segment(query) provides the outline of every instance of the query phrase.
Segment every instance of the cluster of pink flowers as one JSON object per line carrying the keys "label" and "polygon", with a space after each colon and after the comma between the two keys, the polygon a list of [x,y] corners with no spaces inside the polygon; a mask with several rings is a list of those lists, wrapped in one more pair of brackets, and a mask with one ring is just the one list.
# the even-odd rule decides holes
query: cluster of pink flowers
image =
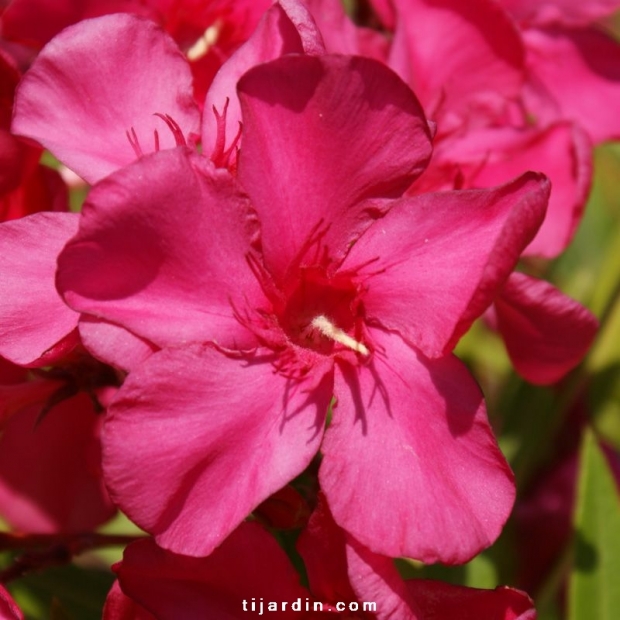
{"label": "cluster of pink flowers", "polygon": [[[528,258],[554,258],[568,246],[579,223],[590,188],[592,145],[620,136],[620,46],[596,24],[620,6],[618,1],[438,0],[375,0],[363,25],[349,19],[339,0],[135,0],[72,2],[13,0],[1,15],[0,202],[0,515],[19,532],[61,534],[93,531],[119,509],[150,536],[128,546],[104,611],[105,619],[247,618],[258,603],[278,617],[321,617],[346,610],[346,617],[388,619],[533,619],[532,600],[516,589],[474,590],[426,580],[402,580],[392,558],[460,565],[498,539],[516,499],[513,475],[496,443],[477,382],[452,350],[478,318],[500,333],[516,371],[532,383],[552,384],[580,363],[598,327],[592,313],[548,283],[527,274]],[[43,148],[91,187],[80,213],[68,209],[66,181],[38,161]],[[307,572],[307,587],[272,534],[282,528],[301,530],[296,547]],[[1,590],[0,617],[21,618],[21,613]],[[302,600],[302,612],[280,604]]]}

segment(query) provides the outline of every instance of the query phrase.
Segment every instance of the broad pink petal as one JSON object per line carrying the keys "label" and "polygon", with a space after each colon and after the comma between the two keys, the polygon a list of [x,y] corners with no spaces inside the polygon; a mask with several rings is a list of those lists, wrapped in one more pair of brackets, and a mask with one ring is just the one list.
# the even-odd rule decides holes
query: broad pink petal
{"label": "broad pink petal", "polygon": [[558,380],[577,365],[585,355],[597,332],[598,322],[590,311],[545,281],[535,279],[520,273],[514,273],[507,281],[495,303],[497,326],[502,335],[511,360],[519,373],[533,384],[549,384]]}
{"label": "broad pink petal", "polygon": [[115,368],[127,371],[143,361],[157,350],[157,347],[120,326],[85,315],[80,318],[79,327],[80,339],[86,349],[99,360]]}
{"label": "broad pink petal", "polygon": [[163,119],[156,115],[170,115],[185,138],[199,131],[199,113],[192,94],[191,73],[185,59],[169,36],[152,22],[129,15],[116,14],[81,22],[66,29],[45,47],[23,79],[16,98],[13,132],[37,140],[77,174],[92,183],[135,160],[137,154],[126,132],[134,130],[141,152],[147,153],[176,146],[177,140]]}
{"label": "broad pink petal", "polygon": [[85,394],[80,394],[55,406],[36,424],[42,406],[32,406],[13,416],[7,425],[0,439],[0,514],[15,527],[23,531],[45,533],[90,531],[110,518],[116,511],[109,499],[102,480],[99,433],[102,417],[94,412],[90,398]]}
{"label": "broad pink petal", "polygon": [[534,239],[523,252],[527,255],[535,255],[552,258],[560,254],[569,244],[580,222],[590,189],[592,174],[592,149],[588,136],[578,125],[563,122],[555,124],[542,130],[530,129],[521,130],[506,128],[472,132],[463,140],[443,145],[441,157],[459,163],[471,163],[476,170],[466,184],[473,186],[491,187],[508,181],[528,169],[541,172],[550,178],[552,189],[545,219]]}
{"label": "broad pink petal", "polygon": [[620,138],[620,115],[616,112],[620,107],[620,44],[611,37],[595,29],[584,29],[563,30],[550,28],[545,30],[530,30],[525,33],[528,55],[527,63],[534,84],[539,83],[551,100],[550,104],[530,98],[526,102],[530,111],[542,122],[554,122],[558,117],[578,122],[588,133],[595,144],[603,141]]}
{"label": "broad pink petal", "polygon": [[255,341],[235,317],[235,310],[243,311],[247,302],[258,309],[265,298],[246,260],[252,239],[253,223],[247,200],[239,191],[228,173],[215,170],[207,159],[184,149],[175,149],[147,157],[105,179],[90,193],[82,213],[79,232],[59,258],[58,286],[68,303],[77,310],[119,325],[158,346],[174,345],[211,340],[228,347],[241,347]]}
{"label": "broad pink petal", "polygon": [[263,250],[268,268],[277,280],[281,280],[294,261],[302,262],[305,254],[319,254],[324,247],[335,262],[341,259],[348,246],[368,225],[376,213],[361,201],[368,198],[398,196],[425,167],[431,150],[428,127],[417,101],[406,85],[384,65],[370,59],[336,56],[296,57],[288,56],[253,69],[238,82],[244,122],[244,143],[240,158],[238,175],[261,219]]}
{"label": "broad pink petal", "polygon": [[543,26],[552,24],[573,26],[578,25],[586,25],[596,20],[607,16],[620,9],[620,0],[500,0],[501,4],[526,26]]}
{"label": "broad pink petal", "polygon": [[37,365],[37,360],[77,326],[78,314],[66,306],[56,290],[54,283],[57,256],[65,244],[77,230],[79,217],[76,213],[39,213],[28,217],[0,224],[0,306],[0,355],[19,365]]}
{"label": "broad pink petal", "polygon": [[272,365],[257,354],[256,359],[232,359],[213,349],[186,348],[157,352],[131,373],[112,404],[104,428],[104,469],[107,482],[115,499],[132,520],[155,536],[159,544],[169,549],[191,555],[207,555],[262,501],[290,481],[306,467],[318,449],[331,390],[328,380],[296,381],[274,372]]}
{"label": "broad pink petal", "polygon": [[536,620],[536,612],[533,602],[526,593],[509,587],[498,587],[493,590],[485,590],[454,585],[440,581],[420,580],[414,579],[406,582],[410,595],[420,606],[424,611],[423,619],[442,620],[452,620],[456,618],[460,620]]}
{"label": "broad pink petal", "polygon": [[[206,97],[202,130],[202,141],[203,151],[207,154],[217,154],[218,136],[224,143],[219,147],[224,151],[231,146],[240,129],[242,115],[236,89],[237,83],[242,75],[254,66],[280,57],[286,54],[318,53],[323,47],[321,37],[307,8],[294,0],[289,0],[284,3],[275,4],[266,12],[249,40],[226,61],[214,79]],[[225,134],[219,128],[213,108],[220,115],[225,114]]]}
{"label": "broad pink petal", "polygon": [[439,3],[428,0],[396,0],[397,25],[390,64],[412,88],[422,103],[427,114],[439,123],[439,133],[450,129],[450,116],[467,117],[476,106],[502,107],[507,98],[517,96],[523,77],[524,49],[518,30],[508,15],[492,0],[477,0],[465,2],[458,0],[443,0]]}
{"label": "broad pink petal", "polygon": [[392,557],[407,556],[426,562],[463,563],[492,543],[498,536],[511,510],[515,492],[512,474],[497,446],[488,422],[481,392],[462,363],[452,356],[431,360],[415,353],[396,336],[377,330],[370,330],[376,350],[371,366],[340,367],[336,374],[335,393],[337,401],[331,425],[326,432],[322,450],[324,455],[319,478],[336,522],[359,541],[376,553]]}
{"label": "broad pink petal", "polygon": [[[255,523],[243,523],[208,557],[195,558],[177,555],[158,547],[152,540],[141,540],[129,545],[125,551],[122,563],[115,568],[123,591],[162,620],[207,620],[239,620],[246,617],[257,617],[259,613],[252,613],[251,602],[264,602],[264,613],[269,616],[266,608],[269,601],[288,602],[288,609],[273,615],[279,618],[296,618],[301,615],[290,608],[290,603],[300,598],[303,605],[308,598],[308,591],[299,585],[299,577],[285,554],[272,536]],[[242,607],[245,599],[247,610]]]}
{"label": "broad pink petal", "polygon": [[432,358],[452,349],[460,337],[491,302],[514,267],[524,247],[530,242],[543,218],[550,185],[542,176],[529,173],[511,183],[494,189],[460,191],[421,195],[401,201],[384,217],[373,224],[352,248],[342,266],[343,271],[350,270],[368,274],[364,305],[367,317],[391,330],[396,330],[410,343]]}

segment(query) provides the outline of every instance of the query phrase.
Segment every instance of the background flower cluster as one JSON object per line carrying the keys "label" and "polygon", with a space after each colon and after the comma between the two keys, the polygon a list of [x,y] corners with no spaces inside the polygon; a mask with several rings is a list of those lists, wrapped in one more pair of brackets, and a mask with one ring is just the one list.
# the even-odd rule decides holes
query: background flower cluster
{"label": "background flower cluster", "polygon": [[0,517],[0,617],[127,620],[255,617],[399,619],[544,619],[612,617],[620,602],[614,582],[620,560],[618,338],[620,331],[617,176],[620,166],[620,49],[615,0],[474,0],[118,0],[14,0],[0,4]]}

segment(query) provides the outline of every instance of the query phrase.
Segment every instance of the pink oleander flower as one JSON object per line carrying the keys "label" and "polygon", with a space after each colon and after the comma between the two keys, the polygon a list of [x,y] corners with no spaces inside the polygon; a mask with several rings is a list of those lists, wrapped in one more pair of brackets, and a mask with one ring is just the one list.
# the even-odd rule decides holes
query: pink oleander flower
{"label": "pink oleander flower", "polygon": [[[508,14],[492,1],[480,0],[466,5],[456,1],[438,3],[433,0],[398,0],[394,4],[395,34],[388,62],[420,95],[430,118],[437,123],[434,157],[428,172],[409,189],[412,194],[450,185],[469,187],[491,187],[507,181],[524,169],[537,169],[549,176],[553,189],[544,223],[524,252],[524,256],[554,257],[566,248],[578,226],[588,195],[591,176],[591,146],[589,137],[580,125],[561,116],[533,125],[515,106],[531,73],[521,33]],[[557,381],[580,362],[594,338],[599,323],[588,310],[546,282],[515,272],[498,294],[493,307],[493,325],[499,330],[515,369],[530,382],[543,385]],[[451,53],[456,41],[467,48],[467,54]],[[417,36],[417,27],[423,21],[429,32],[424,38]],[[594,91],[599,101],[604,99],[604,91]],[[449,64],[442,61],[447,57],[453,59]]]}
{"label": "pink oleander flower", "polygon": [[[69,305],[96,325],[113,325],[160,350],[134,366],[110,408],[104,428],[104,473],[114,499],[129,516],[168,549],[194,555],[208,554],[261,502],[305,469],[321,446],[323,456],[319,478],[337,522],[376,553],[452,563],[465,561],[495,539],[509,514],[514,495],[513,479],[488,426],[481,394],[463,365],[449,353],[459,338],[489,304],[542,220],[549,190],[545,180],[532,174],[497,189],[425,195],[396,200],[429,161],[430,145],[427,124],[411,91],[389,70],[373,60],[328,56],[288,56],[252,69],[237,83],[244,128],[236,178],[187,148],[161,151],[113,173],[93,188],[82,213],[79,231],[60,254],[57,286]],[[92,351],[104,359],[115,354],[120,366],[128,351],[101,339]],[[323,439],[327,409],[334,396],[333,417]]]}
{"label": "pink oleander flower", "polygon": [[166,30],[171,35],[190,62],[194,82],[193,89],[198,101],[202,102],[213,77],[224,62],[251,35],[262,15],[273,4],[271,0],[151,0],[13,0],[0,17],[3,36],[9,40],[40,49],[65,28],[85,20],[115,13],[126,13],[150,19]]}
{"label": "pink oleander flower", "polygon": [[123,561],[115,567],[118,578],[106,601],[103,620],[175,619],[182,608],[184,618],[224,618],[237,619],[261,615],[285,618],[321,619],[335,616],[359,620],[452,620],[457,617],[463,620],[535,620],[533,603],[524,593],[507,587],[484,591],[426,580],[402,580],[391,559],[371,553],[337,526],[322,501],[298,541],[298,550],[305,564],[309,583],[308,590],[299,586],[297,576],[288,559],[272,537],[255,523],[243,523],[207,558],[193,558],[177,555],[159,548],[151,539],[132,543],[125,551]]}
{"label": "pink oleander flower", "polygon": [[527,79],[524,90],[525,105],[538,124],[548,125],[559,120],[571,120],[583,128],[594,144],[620,138],[620,123],[617,112],[620,101],[620,44],[599,21],[620,9],[619,0],[595,0],[591,2],[580,2],[576,0],[548,0],[538,3],[527,0],[500,0],[520,24],[526,49]]}
{"label": "pink oleander flower", "polygon": [[209,91],[201,124],[199,107],[192,94],[192,77],[188,62],[172,39],[153,23],[130,15],[118,14],[84,21],[66,29],[45,47],[24,77],[19,87],[12,130],[16,133],[38,141],[68,167],[91,184],[145,154],[186,144],[193,145],[201,134],[203,152],[222,167],[232,167],[236,154],[240,117],[235,85],[242,74],[253,66],[286,54],[299,53],[319,53],[324,51],[320,36],[305,6],[296,0],[283,0],[265,13],[251,39],[230,58],[219,73]]}

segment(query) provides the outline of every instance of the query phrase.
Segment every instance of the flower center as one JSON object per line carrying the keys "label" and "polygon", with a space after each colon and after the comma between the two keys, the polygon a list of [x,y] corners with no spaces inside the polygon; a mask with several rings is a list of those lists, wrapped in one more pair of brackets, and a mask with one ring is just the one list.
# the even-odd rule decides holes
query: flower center
{"label": "flower center", "polygon": [[331,323],[329,319],[323,315],[319,315],[312,320],[311,326],[319,330],[322,335],[344,345],[357,352],[365,356],[369,355],[369,350],[364,344],[357,341],[342,330]]}
{"label": "flower center", "polygon": [[369,348],[362,342],[363,330],[363,315],[359,287],[347,276],[327,276],[322,268],[301,268],[294,285],[288,293],[283,310],[277,313],[281,327],[294,344],[327,355],[341,351],[345,348],[365,356],[369,355]]}

